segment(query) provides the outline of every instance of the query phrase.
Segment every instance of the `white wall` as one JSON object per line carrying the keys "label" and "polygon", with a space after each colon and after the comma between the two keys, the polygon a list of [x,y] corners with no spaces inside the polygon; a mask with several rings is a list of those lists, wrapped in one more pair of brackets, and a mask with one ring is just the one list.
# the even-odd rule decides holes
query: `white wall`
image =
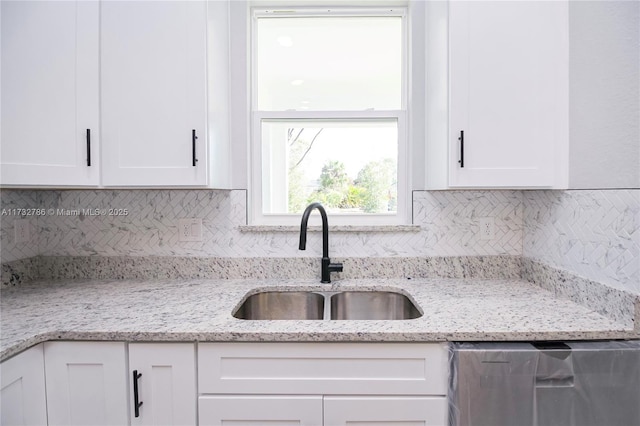
{"label": "white wall", "polygon": [[570,165],[569,188],[640,188],[640,1],[569,1],[570,50]]}

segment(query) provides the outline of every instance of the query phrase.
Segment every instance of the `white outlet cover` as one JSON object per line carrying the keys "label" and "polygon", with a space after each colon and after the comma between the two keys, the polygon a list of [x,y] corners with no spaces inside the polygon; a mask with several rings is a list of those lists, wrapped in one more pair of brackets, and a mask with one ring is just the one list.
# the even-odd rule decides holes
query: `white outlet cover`
{"label": "white outlet cover", "polygon": [[495,223],[494,218],[491,217],[479,218],[479,226],[480,230],[479,231],[481,240],[490,240],[494,239],[495,227]]}
{"label": "white outlet cover", "polygon": [[192,218],[190,219],[179,219],[178,224],[179,237],[179,241],[190,242],[199,242],[203,240],[202,233],[202,218]]}

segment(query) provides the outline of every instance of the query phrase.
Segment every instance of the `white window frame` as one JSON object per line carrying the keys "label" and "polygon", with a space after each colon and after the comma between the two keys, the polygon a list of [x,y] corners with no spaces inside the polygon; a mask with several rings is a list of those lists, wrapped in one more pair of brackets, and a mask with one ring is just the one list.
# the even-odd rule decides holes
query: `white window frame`
{"label": "white window frame", "polygon": [[[410,177],[411,173],[408,112],[410,87],[410,61],[408,7],[394,5],[382,8],[377,3],[375,7],[347,8],[343,7],[317,8],[294,7],[290,5],[285,8],[277,7],[272,8],[258,7],[251,8],[249,72],[250,86],[250,184],[248,201],[249,223],[253,225],[299,225],[300,214],[263,214],[262,209],[263,194],[262,181],[262,139],[261,124],[263,120],[309,120],[334,121],[390,119],[397,121],[398,131],[397,194],[398,198],[396,214],[331,214],[331,225],[402,225],[410,223],[411,201]],[[258,19],[270,16],[294,16],[298,17],[309,16],[396,16],[402,18],[402,67],[401,110],[337,111],[257,111],[257,75],[255,67],[257,56],[256,24]]]}

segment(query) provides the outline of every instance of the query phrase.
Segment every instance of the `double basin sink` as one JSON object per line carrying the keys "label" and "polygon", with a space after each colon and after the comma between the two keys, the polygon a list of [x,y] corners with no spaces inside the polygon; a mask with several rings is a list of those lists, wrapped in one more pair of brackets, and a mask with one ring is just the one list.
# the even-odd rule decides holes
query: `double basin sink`
{"label": "double basin sink", "polygon": [[233,315],[236,318],[246,320],[403,320],[419,318],[422,314],[410,298],[403,294],[391,291],[340,291],[336,292],[308,291],[265,291],[251,295],[247,298]]}

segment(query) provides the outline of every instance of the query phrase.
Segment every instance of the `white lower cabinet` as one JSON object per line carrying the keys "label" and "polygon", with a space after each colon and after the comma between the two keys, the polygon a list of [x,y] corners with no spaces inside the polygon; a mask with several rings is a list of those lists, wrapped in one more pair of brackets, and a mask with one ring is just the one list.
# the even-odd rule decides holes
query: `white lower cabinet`
{"label": "white lower cabinet", "polygon": [[122,342],[48,342],[36,346],[0,364],[2,376],[2,425],[151,425],[318,426],[361,426],[374,424],[412,426],[443,426],[447,424],[447,347],[443,344],[361,343],[199,343],[197,357],[194,343],[132,343],[128,345]]}
{"label": "white lower cabinet", "polygon": [[[47,342],[36,346],[0,364],[2,382],[1,395],[1,425],[62,425],[66,426],[115,425],[176,425],[185,426],[197,424],[197,403],[195,347],[194,343],[134,343],[127,345],[122,342]],[[135,406],[136,398],[140,404],[136,413]],[[134,386],[134,370],[138,379]]]}
{"label": "white lower cabinet", "polygon": [[[131,402],[130,416],[132,425],[178,425],[183,426],[196,424],[196,387],[195,354],[194,345],[190,343],[131,343],[129,347],[129,374]],[[136,402],[141,405],[136,409]]]}
{"label": "white lower cabinet", "polygon": [[39,344],[16,356],[0,364],[1,389],[0,394],[0,424],[4,426],[24,426],[31,425],[36,426],[47,425],[47,420],[43,349],[43,345]]}
{"label": "white lower cabinet", "polygon": [[443,426],[447,424],[447,380],[448,374],[446,345],[438,344],[366,343],[201,343],[199,347],[198,361],[199,417],[200,425],[264,425],[279,426],[300,425],[329,426],[382,424],[386,426],[403,425]]}
{"label": "white lower cabinet", "polygon": [[125,425],[129,423],[127,399],[126,354],[125,344],[121,342],[45,342],[44,347],[48,425],[53,426]]}

